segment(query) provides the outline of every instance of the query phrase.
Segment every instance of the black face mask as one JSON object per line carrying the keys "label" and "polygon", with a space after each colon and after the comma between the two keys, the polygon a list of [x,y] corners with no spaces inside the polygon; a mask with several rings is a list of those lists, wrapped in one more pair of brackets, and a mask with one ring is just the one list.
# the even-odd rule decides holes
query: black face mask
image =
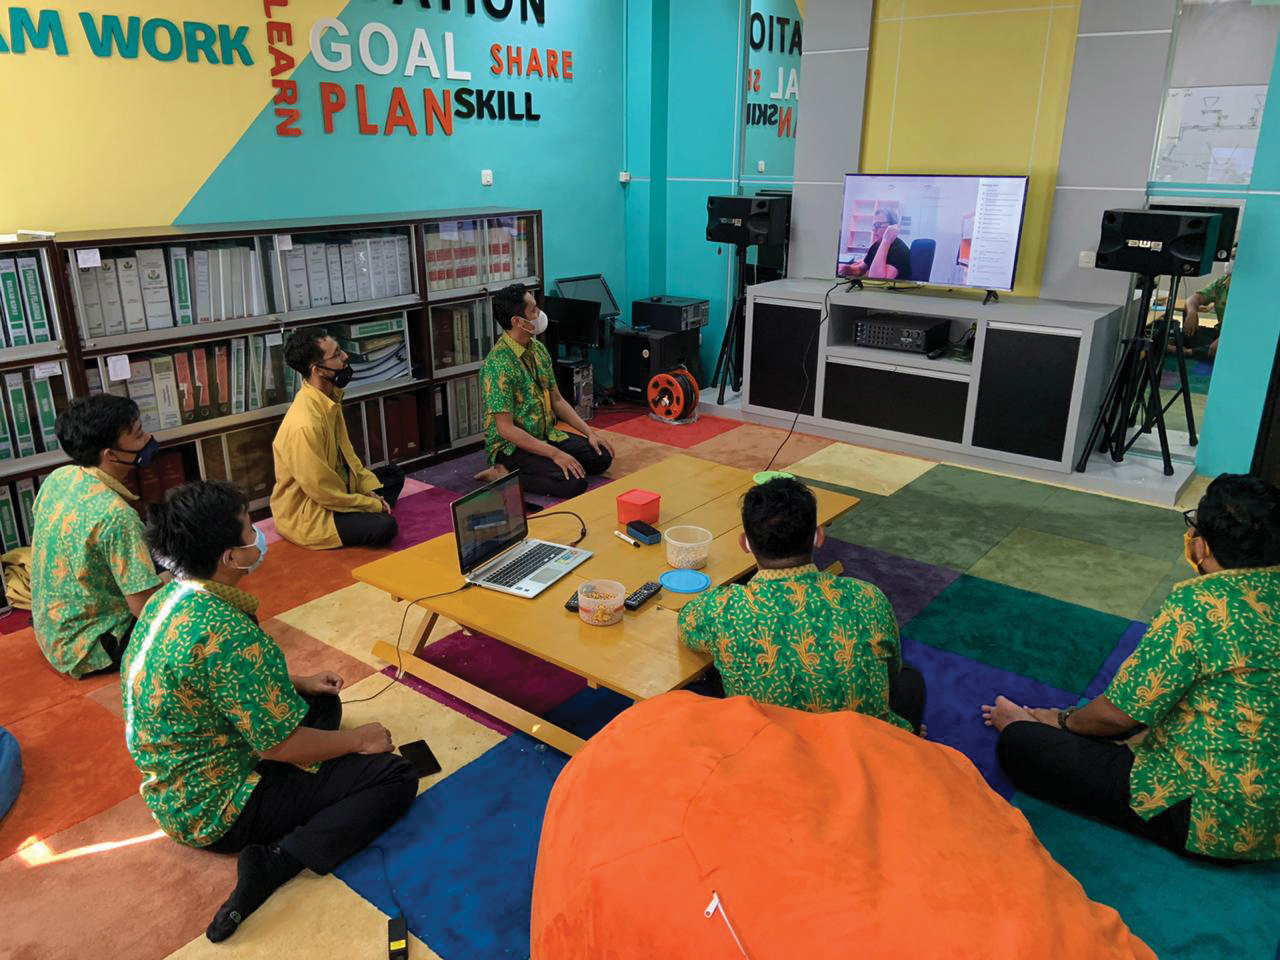
{"label": "black face mask", "polygon": [[315,365],[318,370],[327,371],[330,376],[321,375],[328,379],[339,389],[345,388],[350,382],[354,374],[352,367],[347,362],[343,367],[336,370],[319,365]]}
{"label": "black face mask", "polygon": [[117,448],[111,448],[114,454],[132,454],[135,458],[130,461],[117,456],[118,461],[125,464],[141,468],[145,468],[151,465],[159,451],[158,441],[152,436],[141,449],[133,451],[128,451]]}

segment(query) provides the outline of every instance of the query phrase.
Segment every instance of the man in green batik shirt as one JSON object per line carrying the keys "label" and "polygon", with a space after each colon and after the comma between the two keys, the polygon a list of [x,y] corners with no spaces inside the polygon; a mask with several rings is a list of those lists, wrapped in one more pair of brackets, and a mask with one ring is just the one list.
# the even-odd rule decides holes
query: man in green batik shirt
{"label": "man in green batik shirt", "polygon": [[[485,445],[488,468],[479,478],[489,481],[519,469],[523,490],[567,499],[587,490],[587,477],[603,474],[612,465],[613,453],[610,443],[586,424],[557,389],[552,358],[537,336],[546,330],[548,320],[529,291],[521,284],[512,284],[493,296],[493,316],[505,332],[485,359],[481,372],[482,399],[485,415]],[[560,420],[582,435],[566,433],[557,427]]]}
{"label": "man in green batik shirt", "polygon": [[[1183,333],[1194,357],[1203,360],[1215,360],[1227,306],[1232,274],[1227,273],[1187,299],[1184,310],[1183,323]],[[1201,329],[1199,311],[1212,305],[1218,320],[1217,327]]]}
{"label": "man in green batik shirt", "polygon": [[57,417],[56,430],[60,445],[73,464],[56,469],[41,485],[33,508],[32,569],[32,614],[36,640],[53,668],[77,678],[117,668],[139,613],[160,581],[144,541],[142,521],[129,502],[137,499],[122,483],[136,467],[150,465],[158,444],[142,427],[135,402],[115,395],[95,395],[76,400]]}
{"label": "man in green batik shirt", "polygon": [[[1002,731],[997,751],[1000,764],[1020,790],[1121,827],[1185,855],[1225,860],[1280,860],[1280,565],[1280,490],[1258,477],[1222,474],[1209,486],[1197,509],[1186,513],[1185,556],[1198,576],[1175,586],[1131,656],[1122,664],[1105,693],[1079,709],[1025,709],[1002,697],[983,709],[989,724]],[[1111,740],[1132,735],[1137,727],[1147,727],[1146,737],[1131,747]]]}
{"label": "man in green batik shirt", "polygon": [[227,939],[276,889],[306,867],[322,875],[365,846],[403,814],[415,799],[417,778],[408,762],[391,754],[391,734],[378,722],[340,731],[342,677],[327,671],[310,676],[290,676],[281,648],[256,622],[257,599],[236,585],[266,557],[266,537],[250,524],[245,496],[229,483],[190,483],[169,492],[147,527],[148,541],[175,571],[175,580],[155,594],[144,609],[121,669],[127,747],[144,778],[140,793],[164,832],[182,843],[220,853],[239,853],[236,886],[210,922],[206,936],[215,943]]}
{"label": "man in green batik shirt", "polygon": [[777,478],[748,490],[742,504],[742,547],[753,554],[761,571],[746,585],[728,585],[701,595],[684,607],[678,619],[680,639],[693,650],[711,653],[727,696],[747,695],[760,702],[817,712],[849,709],[919,732],[924,708],[924,681],[918,671],[902,664],[896,617],[885,595],[871,583],[819,572],[813,562],[814,547],[822,545],[825,534],[816,524],[816,499],[807,486],[792,478]]}

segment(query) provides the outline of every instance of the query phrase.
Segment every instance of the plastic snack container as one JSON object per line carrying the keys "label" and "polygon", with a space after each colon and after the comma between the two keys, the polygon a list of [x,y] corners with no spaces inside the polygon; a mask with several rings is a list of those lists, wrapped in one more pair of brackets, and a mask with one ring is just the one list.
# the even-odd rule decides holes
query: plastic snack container
{"label": "plastic snack container", "polygon": [[614,580],[598,579],[584,582],[578,591],[579,605],[579,616],[585,623],[596,626],[607,626],[619,622],[623,616],[624,604],[627,594],[623,584]]}
{"label": "plastic snack container", "polygon": [[665,531],[666,555],[668,565],[676,569],[701,569],[707,564],[713,537],[711,532],[703,528],[695,526],[674,526]]}

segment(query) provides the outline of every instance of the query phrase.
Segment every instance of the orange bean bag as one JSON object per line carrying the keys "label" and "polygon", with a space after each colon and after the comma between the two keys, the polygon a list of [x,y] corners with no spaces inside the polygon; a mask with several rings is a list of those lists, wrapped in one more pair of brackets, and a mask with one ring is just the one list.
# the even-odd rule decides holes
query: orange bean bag
{"label": "orange bean bag", "polygon": [[552,791],[542,831],[533,895],[531,934],[533,960],[697,958],[701,960],[856,958],[1155,958],[1112,909],[1093,902],[1037,841],[1024,817],[989,788],[964,755],[853,712],[817,714],[761,705],[745,697],[719,701],[680,691],[635,705],[599,734],[566,766]]}

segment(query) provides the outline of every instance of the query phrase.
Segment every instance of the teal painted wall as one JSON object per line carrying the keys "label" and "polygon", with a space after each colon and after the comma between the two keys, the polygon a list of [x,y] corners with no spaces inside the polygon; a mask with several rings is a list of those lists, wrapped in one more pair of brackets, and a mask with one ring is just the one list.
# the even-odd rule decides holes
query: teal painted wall
{"label": "teal painted wall", "polygon": [[1247,472],[1250,468],[1280,330],[1280,311],[1276,305],[1276,251],[1280,249],[1280,56],[1275,57],[1268,99],[1264,110],[1254,168],[1242,221],[1229,305],[1212,378],[1197,462],[1197,472],[1211,476],[1224,472]]}
{"label": "teal painted wall", "polygon": [[[390,26],[401,44],[401,66],[385,77],[370,72],[359,61],[347,72],[330,73],[309,57],[295,71],[304,111],[304,136],[278,137],[272,112],[265,108],[179,217],[179,223],[340,215],[481,205],[519,206],[543,209],[547,277],[603,272],[621,302],[627,295],[625,197],[617,176],[623,162],[623,0],[555,0],[546,4],[546,22],[495,21],[482,12],[468,17],[456,3],[453,11],[353,0],[339,17],[355,39],[364,23],[377,20]],[[456,120],[453,135],[421,136],[423,87],[441,91],[465,86],[532,93],[537,122]],[[493,76],[489,48],[492,44],[573,50],[573,80]],[[444,72],[444,31],[453,32],[457,66],[472,72],[472,81],[435,80],[423,69],[413,77],[403,76],[403,57],[414,27],[425,28]],[[370,119],[384,120],[392,87],[403,86],[419,123],[419,136],[358,134],[354,86],[366,86]],[[335,133],[326,136],[321,129],[320,82],[339,82],[346,90],[349,106],[335,118]],[[493,170],[494,186],[481,187],[480,169]],[[296,41],[306,50],[306,35]]]}
{"label": "teal painted wall", "polygon": [[[747,28],[749,38],[762,44],[759,50],[749,48],[745,90],[743,149],[740,170],[744,180],[763,179],[779,181],[779,186],[788,186],[794,174],[794,160],[799,112],[798,90],[791,87],[792,76],[798,89],[802,52],[792,43],[800,17],[795,0],[751,0],[752,19]],[[791,109],[790,133],[779,124],[752,123],[750,118],[760,119],[761,108]],[[766,166],[762,173],[757,165],[761,160]],[[771,44],[769,28],[772,21],[773,36]]]}

